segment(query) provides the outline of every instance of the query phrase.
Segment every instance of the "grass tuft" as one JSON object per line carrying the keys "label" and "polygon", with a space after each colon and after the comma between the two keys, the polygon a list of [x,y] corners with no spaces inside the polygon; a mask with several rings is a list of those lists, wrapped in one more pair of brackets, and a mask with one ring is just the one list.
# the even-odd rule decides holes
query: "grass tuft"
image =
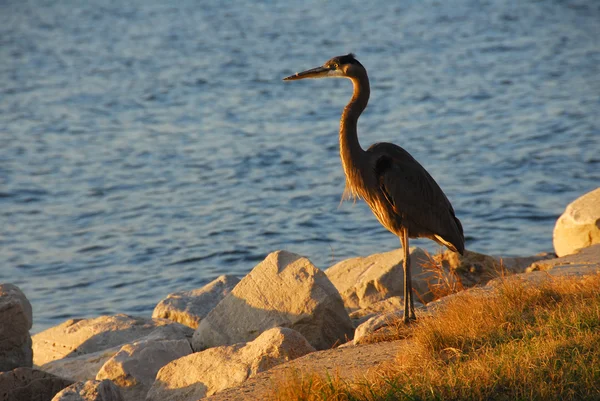
{"label": "grass tuft", "polygon": [[[427,252],[425,252],[428,260],[422,260],[420,261],[423,271],[423,275],[427,283],[428,288],[434,300],[442,298],[449,295],[463,291],[464,287],[458,274],[455,270],[445,268],[443,263]],[[417,294],[423,304],[427,303],[421,294]]]}

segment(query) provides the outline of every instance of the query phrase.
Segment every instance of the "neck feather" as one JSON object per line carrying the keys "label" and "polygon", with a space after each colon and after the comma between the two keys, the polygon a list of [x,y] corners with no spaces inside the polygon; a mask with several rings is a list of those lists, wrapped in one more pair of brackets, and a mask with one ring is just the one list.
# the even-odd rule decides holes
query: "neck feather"
{"label": "neck feather", "polygon": [[353,95],[350,101],[346,106],[342,114],[340,122],[339,140],[340,144],[340,154],[346,178],[346,189],[345,196],[355,198],[359,196],[363,185],[363,178],[360,172],[359,166],[362,160],[365,156],[365,151],[362,149],[358,140],[357,127],[357,122],[359,117],[366,107],[370,96],[370,89],[368,77],[365,70],[350,78],[353,84]]}

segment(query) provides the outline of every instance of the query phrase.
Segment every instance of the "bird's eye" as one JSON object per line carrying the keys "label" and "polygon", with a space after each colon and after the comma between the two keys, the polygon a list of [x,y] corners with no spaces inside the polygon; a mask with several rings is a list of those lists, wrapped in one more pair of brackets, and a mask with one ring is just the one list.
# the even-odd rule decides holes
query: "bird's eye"
{"label": "bird's eye", "polygon": [[338,63],[334,63],[333,65],[332,63],[332,67],[333,69],[337,69],[339,68],[339,64]]}

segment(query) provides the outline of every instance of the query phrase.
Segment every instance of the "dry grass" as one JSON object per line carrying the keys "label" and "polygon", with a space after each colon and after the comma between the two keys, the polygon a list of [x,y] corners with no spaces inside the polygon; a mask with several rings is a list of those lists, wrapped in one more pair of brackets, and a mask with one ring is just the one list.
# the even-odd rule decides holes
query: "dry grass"
{"label": "dry grass", "polygon": [[570,278],[553,279],[537,286],[507,279],[493,297],[475,297],[467,294],[455,297],[433,317],[422,320],[410,327],[411,351],[398,356],[395,366],[383,368],[376,374],[351,383],[342,381],[339,375],[324,377],[314,374],[297,374],[279,385],[272,399],[312,401],[323,400],[363,400],[367,401],[398,400],[585,400],[600,399],[600,274],[583,280]]}
{"label": "dry grass", "polygon": [[[441,253],[434,256],[425,251],[428,260],[420,260],[423,270],[423,279],[426,280],[431,297],[426,298],[435,301],[450,295],[460,293],[466,289],[457,270],[448,266],[443,261],[445,254]],[[412,329],[405,325],[400,317],[391,318],[386,326],[363,338],[359,344],[367,344],[385,341],[392,341],[405,339],[412,336]],[[486,279],[497,278],[505,278],[507,275],[507,271],[504,267],[501,259],[499,264],[495,264],[492,271],[488,271]],[[427,303],[423,294],[415,293],[423,305]],[[464,266],[460,266],[459,270],[464,268]]]}
{"label": "dry grass", "polygon": [[[433,299],[436,300],[452,294],[457,293],[465,289],[457,272],[451,269],[447,269],[429,253],[425,252],[428,259],[425,261],[421,260],[424,276]],[[417,294],[417,296],[423,304],[426,304],[421,294]]]}

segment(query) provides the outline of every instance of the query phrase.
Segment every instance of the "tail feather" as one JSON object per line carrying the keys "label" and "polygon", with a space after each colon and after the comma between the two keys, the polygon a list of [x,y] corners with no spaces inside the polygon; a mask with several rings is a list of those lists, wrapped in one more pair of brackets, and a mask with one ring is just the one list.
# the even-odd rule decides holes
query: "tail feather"
{"label": "tail feather", "polygon": [[455,224],[455,226],[452,232],[447,234],[443,237],[441,235],[435,234],[433,239],[440,244],[447,247],[449,249],[454,252],[458,252],[459,254],[464,255],[465,248],[464,241],[464,237],[463,228],[461,223],[459,219],[453,216]]}

